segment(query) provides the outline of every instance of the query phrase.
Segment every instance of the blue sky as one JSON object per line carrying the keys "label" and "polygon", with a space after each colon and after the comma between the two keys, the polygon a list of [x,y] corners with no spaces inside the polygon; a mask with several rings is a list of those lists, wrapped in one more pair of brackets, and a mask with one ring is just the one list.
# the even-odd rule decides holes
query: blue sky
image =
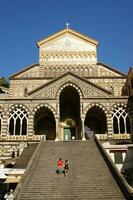
{"label": "blue sky", "polygon": [[35,43],[52,34],[65,28],[65,24],[67,21],[72,25],[69,27],[99,41],[98,54],[98,61],[109,65],[123,72],[127,73],[130,67],[133,66],[133,0],[0,0],[0,76],[8,77],[13,74],[31,64],[38,63],[38,49]]}

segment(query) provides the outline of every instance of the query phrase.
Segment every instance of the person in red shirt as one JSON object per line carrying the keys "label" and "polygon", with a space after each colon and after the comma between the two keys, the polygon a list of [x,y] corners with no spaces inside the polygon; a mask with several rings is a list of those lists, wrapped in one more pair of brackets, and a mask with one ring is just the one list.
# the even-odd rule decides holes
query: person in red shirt
{"label": "person in red shirt", "polygon": [[63,173],[63,169],[64,165],[62,158],[58,158],[60,159],[57,161],[57,166],[58,168],[57,172],[58,174],[62,174]]}

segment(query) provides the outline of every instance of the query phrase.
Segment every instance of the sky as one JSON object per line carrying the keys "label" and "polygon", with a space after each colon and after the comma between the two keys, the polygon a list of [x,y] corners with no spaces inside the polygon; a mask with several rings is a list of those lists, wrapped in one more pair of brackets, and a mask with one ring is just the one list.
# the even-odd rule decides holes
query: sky
{"label": "sky", "polygon": [[0,77],[3,76],[7,78],[11,75],[34,63],[38,63],[39,61],[37,42],[65,28],[65,23],[70,22],[70,28],[98,41],[99,41],[98,52],[98,61],[108,65],[118,70],[127,74],[130,67],[133,66],[133,0],[0,0]]}

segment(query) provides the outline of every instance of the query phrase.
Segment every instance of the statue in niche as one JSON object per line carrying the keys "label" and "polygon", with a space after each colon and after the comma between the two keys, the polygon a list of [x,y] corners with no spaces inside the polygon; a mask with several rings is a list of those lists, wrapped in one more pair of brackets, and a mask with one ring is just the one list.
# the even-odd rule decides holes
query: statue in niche
{"label": "statue in niche", "polygon": [[26,86],[24,89],[24,97],[27,97],[28,93],[27,88]]}

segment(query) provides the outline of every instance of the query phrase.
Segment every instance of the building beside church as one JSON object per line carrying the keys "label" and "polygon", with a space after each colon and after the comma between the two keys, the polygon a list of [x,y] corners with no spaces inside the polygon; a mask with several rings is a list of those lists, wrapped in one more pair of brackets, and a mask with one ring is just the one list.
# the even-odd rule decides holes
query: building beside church
{"label": "building beside church", "polygon": [[5,144],[17,146],[23,141],[31,142],[32,141],[38,141],[45,135],[47,140],[54,140],[58,141],[69,140],[86,140],[96,134],[99,139],[104,142],[110,141],[113,145],[119,144],[117,147],[105,145],[111,153],[120,149],[125,154],[127,147],[122,145],[131,141],[133,120],[130,114],[131,110],[128,106],[128,94],[123,93],[123,87],[126,83],[127,75],[105,64],[98,62],[97,53],[98,41],[88,37],[71,29],[67,28],[38,42],[37,45],[39,49],[39,62],[29,66],[10,76],[10,82],[9,93],[4,95],[0,95],[0,142],[2,146],[0,152],[4,153],[9,151],[8,147],[5,147]]}

